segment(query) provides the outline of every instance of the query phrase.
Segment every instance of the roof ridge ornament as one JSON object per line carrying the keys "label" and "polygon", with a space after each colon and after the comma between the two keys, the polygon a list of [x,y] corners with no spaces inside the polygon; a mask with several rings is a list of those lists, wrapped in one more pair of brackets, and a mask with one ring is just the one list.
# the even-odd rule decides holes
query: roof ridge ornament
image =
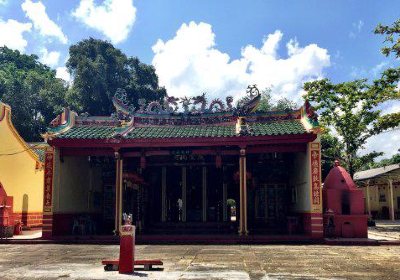
{"label": "roof ridge ornament", "polygon": [[116,113],[112,115],[118,119],[118,120],[131,121],[133,118],[135,107],[132,105],[130,105],[128,100],[126,91],[124,89],[118,88],[114,95],[112,99],[113,104],[116,109]]}
{"label": "roof ridge ornament", "polygon": [[[138,111],[134,106],[130,105],[126,91],[124,89],[118,88],[112,99],[113,104],[116,109],[116,113],[112,115],[119,120],[130,121],[137,114],[160,115],[199,115],[206,116],[217,113],[230,113],[231,116],[246,115],[254,111],[261,98],[261,95],[256,85],[249,85],[246,90],[247,95],[249,100],[244,104],[233,107],[232,104],[234,100],[233,96],[228,96],[225,98],[225,102],[218,98],[213,99],[211,103],[207,106],[207,102],[206,93],[204,92],[200,95],[192,97],[185,96],[180,98],[166,95],[162,103],[159,101],[151,101],[148,105],[144,98],[138,99],[139,109]],[[178,112],[178,103],[182,103],[183,112]],[[200,108],[196,107],[200,104]]]}

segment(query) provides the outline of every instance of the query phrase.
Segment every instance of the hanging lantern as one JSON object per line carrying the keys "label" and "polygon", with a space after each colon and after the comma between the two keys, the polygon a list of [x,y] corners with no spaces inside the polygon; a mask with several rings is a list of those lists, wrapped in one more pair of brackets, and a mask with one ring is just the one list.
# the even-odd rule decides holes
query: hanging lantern
{"label": "hanging lantern", "polygon": [[[233,176],[234,181],[237,182],[240,180],[240,174],[239,170],[235,172]],[[251,179],[252,175],[249,171],[246,171],[246,181],[249,181]]]}
{"label": "hanging lantern", "polygon": [[136,173],[124,172],[123,175],[123,179],[127,181],[128,182],[139,184],[143,182],[144,180],[140,175]]}

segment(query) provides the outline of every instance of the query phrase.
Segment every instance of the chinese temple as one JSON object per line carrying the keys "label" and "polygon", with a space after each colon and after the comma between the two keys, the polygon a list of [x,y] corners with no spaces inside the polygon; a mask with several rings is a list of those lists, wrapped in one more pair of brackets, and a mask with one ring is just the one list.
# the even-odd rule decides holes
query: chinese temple
{"label": "chinese temple", "polygon": [[163,102],[146,102],[139,100],[139,109],[130,106],[125,92],[119,89],[112,99],[116,111],[111,117],[80,115],[68,109],[51,122],[51,126],[43,136],[49,145],[45,153],[45,167],[43,237],[48,238],[73,234],[110,235],[118,233],[123,213],[132,213],[138,236],[165,236],[178,235],[185,236],[216,235],[239,236],[244,239],[253,236],[303,236],[310,239],[323,238],[323,229],[319,129],[317,116],[308,102],[298,110],[254,112],[262,96],[254,85],[247,88],[247,101],[235,107],[231,96],[224,101],[216,99],[208,103],[205,94],[191,98],[166,97]]}

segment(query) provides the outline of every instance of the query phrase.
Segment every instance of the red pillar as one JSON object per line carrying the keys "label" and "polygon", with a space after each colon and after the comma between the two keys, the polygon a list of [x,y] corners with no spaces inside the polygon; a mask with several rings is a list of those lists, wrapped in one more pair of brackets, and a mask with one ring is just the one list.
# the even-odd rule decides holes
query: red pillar
{"label": "red pillar", "polygon": [[247,170],[246,169],[246,153],[245,149],[241,149],[240,152],[239,164],[240,182],[240,216],[239,235],[248,235],[247,224],[247,178],[246,174]]}
{"label": "red pillar", "polygon": [[121,219],[122,221],[122,196],[123,180],[122,175],[123,177],[123,161],[119,153],[115,153],[116,159],[116,202],[115,207],[116,205],[115,214],[115,229],[114,231],[116,235],[119,233],[120,228],[122,224]]}
{"label": "red pillar", "polygon": [[53,235],[53,195],[54,177],[54,173],[55,151],[54,147],[47,147],[45,151],[45,158],[44,181],[44,186],[43,209],[43,219],[42,238],[51,238]]}

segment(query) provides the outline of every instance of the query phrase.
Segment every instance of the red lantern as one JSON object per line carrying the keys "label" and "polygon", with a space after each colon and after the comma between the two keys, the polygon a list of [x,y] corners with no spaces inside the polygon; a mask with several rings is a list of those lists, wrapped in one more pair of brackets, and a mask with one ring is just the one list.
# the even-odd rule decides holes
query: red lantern
{"label": "red lantern", "polygon": [[[240,174],[239,170],[235,172],[233,176],[234,181],[238,182],[240,179]],[[251,179],[252,175],[249,171],[246,171],[246,181],[249,181]]]}

